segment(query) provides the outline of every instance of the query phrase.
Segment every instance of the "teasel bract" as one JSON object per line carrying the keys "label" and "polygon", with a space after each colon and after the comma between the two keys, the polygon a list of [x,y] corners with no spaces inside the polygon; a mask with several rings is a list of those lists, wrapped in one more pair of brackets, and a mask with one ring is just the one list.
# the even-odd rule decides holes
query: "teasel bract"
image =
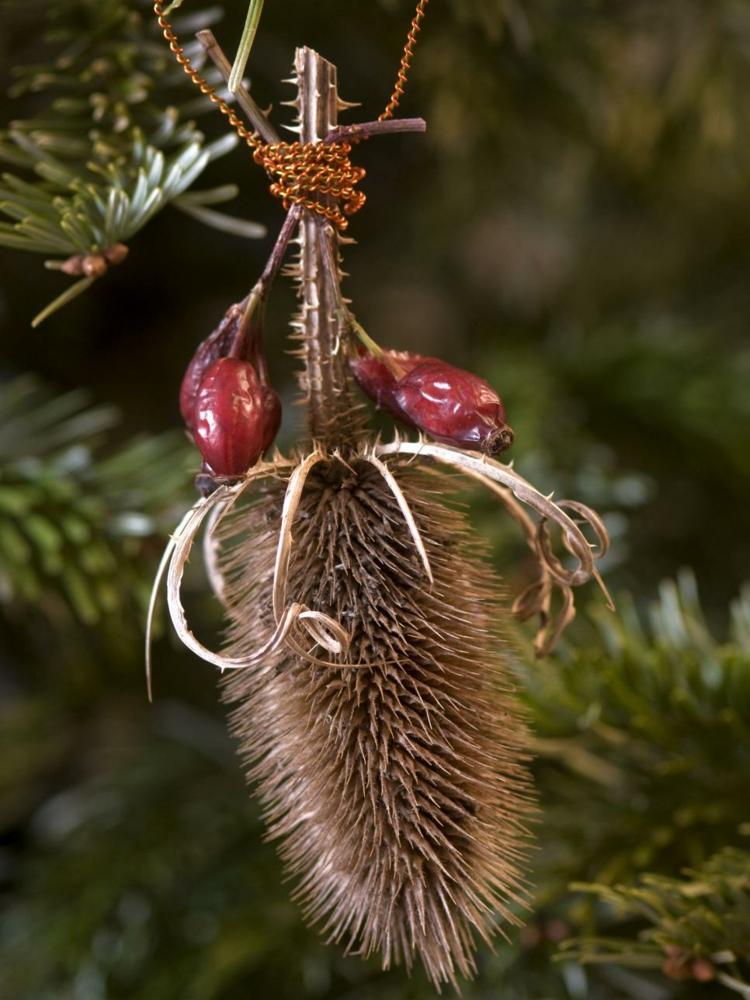
{"label": "teasel bract", "polygon": [[[594,564],[606,549],[607,536],[599,517],[578,503],[552,502],[508,466],[481,454],[427,440],[380,442],[368,428],[365,405],[349,371],[357,346],[339,284],[340,237],[325,216],[294,205],[286,222],[296,224],[300,258],[291,269],[298,282],[301,309],[293,324],[308,424],[308,442],[288,458],[277,453],[234,479],[217,479],[176,530],[162,562],[173,625],[187,647],[222,670],[222,692],[249,779],[307,920],[353,953],[381,955],[384,968],[420,959],[436,988],[474,974],[476,943],[521,920],[527,892],[526,863],[534,805],[528,770],[528,736],[510,673],[507,628],[510,617],[541,616],[536,651],[546,653],[573,616],[573,588],[599,577]],[[538,578],[511,606],[466,515],[451,504],[457,481],[450,469],[487,485],[525,532],[538,566]],[[201,527],[208,575],[227,615],[226,646],[212,653],[192,635],[180,598],[183,569]],[[321,142],[335,126],[339,107],[335,68],[310,49],[300,49],[294,61],[302,142]],[[551,549],[550,526],[556,524],[574,565],[567,568]],[[597,537],[593,546],[581,530],[582,523]],[[561,609],[551,614],[556,592]]]}

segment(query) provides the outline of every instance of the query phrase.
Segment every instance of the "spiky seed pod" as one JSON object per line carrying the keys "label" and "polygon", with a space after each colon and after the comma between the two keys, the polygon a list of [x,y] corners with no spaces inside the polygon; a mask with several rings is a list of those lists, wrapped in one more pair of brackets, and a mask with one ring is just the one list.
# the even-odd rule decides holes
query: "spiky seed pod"
{"label": "spiky seed pod", "polygon": [[[289,599],[318,609],[350,628],[351,646],[338,667],[316,664],[282,650],[258,666],[230,674],[224,681],[224,698],[232,706],[231,723],[264,809],[270,835],[282,842],[280,854],[297,883],[296,894],[308,919],[351,950],[382,953],[384,967],[420,957],[435,986],[473,974],[475,937],[490,938],[499,917],[514,922],[513,904],[522,902],[530,794],[525,762],[525,731],[507,670],[502,633],[507,613],[498,581],[484,563],[465,517],[444,505],[447,482],[402,465],[391,466],[423,538],[435,582],[430,584],[397,500],[377,468],[361,460],[329,461],[314,468],[302,493],[287,584]],[[270,596],[283,490],[269,485],[263,497],[228,516],[220,531],[219,563],[230,622],[228,655],[252,655],[274,628]]]}

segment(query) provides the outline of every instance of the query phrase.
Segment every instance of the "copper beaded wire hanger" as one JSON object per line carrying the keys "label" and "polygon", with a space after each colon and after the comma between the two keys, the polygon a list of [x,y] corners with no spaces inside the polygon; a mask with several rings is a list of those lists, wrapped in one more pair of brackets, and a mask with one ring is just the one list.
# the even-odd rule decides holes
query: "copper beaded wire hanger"
{"label": "copper beaded wire hanger", "polygon": [[[268,143],[246,126],[226,100],[221,97],[191,62],[165,13],[163,1],[157,0],[153,8],[159,25],[172,53],[192,82],[225,116],[238,135],[253,152],[253,160],[264,168],[272,179],[271,193],[280,199],[287,211],[294,203],[326,218],[342,231],[348,227],[348,217],[361,209],[367,198],[357,187],[365,175],[365,169],[353,165],[350,158],[352,141],[340,141],[325,143]],[[419,0],[408,32],[392,94],[378,121],[383,122],[393,118],[405,90],[413,57],[429,0]],[[329,195],[333,202],[325,204],[316,195]]]}

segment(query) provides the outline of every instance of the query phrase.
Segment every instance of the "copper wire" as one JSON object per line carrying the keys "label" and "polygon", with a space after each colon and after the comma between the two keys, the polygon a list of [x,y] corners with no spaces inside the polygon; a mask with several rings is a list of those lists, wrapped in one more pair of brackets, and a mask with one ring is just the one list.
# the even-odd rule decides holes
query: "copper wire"
{"label": "copper wire", "polygon": [[430,0],[419,0],[407,37],[393,91],[388,103],[378,120],[383,121],[390,119],[399,105],[404,93],[420,31],[426,12],[427,5]]}
{"label": "copper wire", "polygon": [[[282,200],[285,210],[295,203],[326,218],[343,231],[348,227],[347,215],[352,215],[361,209],[366,200],[366,195],[355,187],[365,176],[365,169],[351,164],[351,144],[346,142],[325,144],[319,143],[297,143],[263,144],[254,152],[254,158],[274,180],[270,188],[272,194]],[[331,201],[321,201],[321,196]]]}
{"label": "copper wire", "polygon": [[[191,81],[222,113],[239,136],[253,152],[253,160],[264,168],[272,180],[270,191],[288,209],[295,203],[327,219],[343,232],[348,226],[347,216],[351,216],[363,207],[367,197],[356,188],[366,175],[364,168],[353,165],[350,158],[352,146],[350,142],[312,143],[265,143],[258,134],[248,129],[227,101],[223,99],[194,65],[186,53],[165,13],[163,0],[156,0],[153,9],[159,25],[173,55]],[[394,89],[388,104],[378,121],[391,119],[403,95],[428,0],[419,0],[406,41]]]}
{"label": "copper wire", "polygon": [[172,53],[192,82],[226,117],[240,138],[245,141],[250,148],[255,150],[263,146],[263,142],[259,135],[249,130],[228,103],[222,98],[218,94],[192,63],[178,39],[164,11],[164,3],[158,0],[154,4],[153,9],[160,27]]}

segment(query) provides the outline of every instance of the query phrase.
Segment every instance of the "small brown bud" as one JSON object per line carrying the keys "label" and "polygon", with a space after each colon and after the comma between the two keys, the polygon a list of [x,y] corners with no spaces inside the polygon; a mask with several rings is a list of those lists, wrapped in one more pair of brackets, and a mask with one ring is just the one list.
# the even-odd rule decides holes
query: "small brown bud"
{"label": "small brown bud", "polygon": [[129,249],[124,243],[115,243],[108,247],[103,251],[103,255],[109,264],[113,266],[118,265],[125,260],[129,253]]}
{"label": "small brown bud", "polygon": [[82,261],[82,271],[85,276],[97,278],[102,277],[106,272],[109,266],[105,257],[101,254],[92,254],[84,257]]}
{"label": "small brown bud", "polygon": [[715,969],[712,963],[703,958],[695,960],[691,966],[692,975],[695,980],[699,982],[707,982],[712,981],[715,977]]}

